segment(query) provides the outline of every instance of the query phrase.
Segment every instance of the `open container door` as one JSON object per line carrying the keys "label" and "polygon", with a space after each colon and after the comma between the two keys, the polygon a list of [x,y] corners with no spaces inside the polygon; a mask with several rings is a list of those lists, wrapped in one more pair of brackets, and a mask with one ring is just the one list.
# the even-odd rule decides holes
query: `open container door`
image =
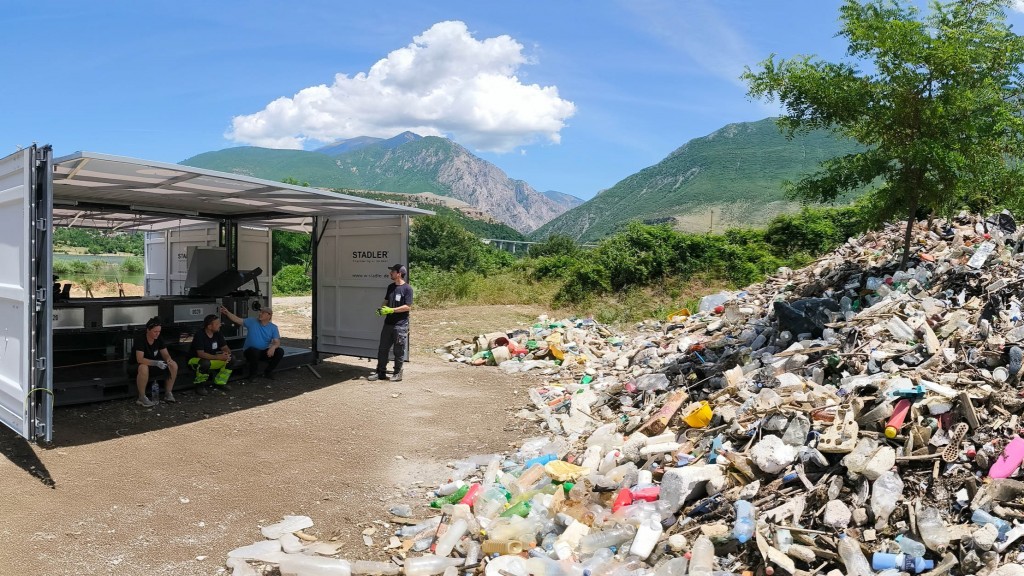
{"label": "open container door", "polygon": [[[322,354],[376,358],[383,320],[374,313],[382,305],[387,287],[390,283],[388,267],[394,264],[408,264],[408,215],[379,217],[333,217],[319,220],[312,239],[316,250],[314,326],[315,351]],[[408,359],[408,348],[404,356]]]}
{"label": "open container door", "polygon": [[3,332],[3,344],[0,350],[0,421],[28,440],[50,440],[52,436],[52,374],[47,365],[51,343],[51,301],[48,296],[51,287],[52,153],[50,148],[32,146],[0,160],[0,263],[0,328]]}

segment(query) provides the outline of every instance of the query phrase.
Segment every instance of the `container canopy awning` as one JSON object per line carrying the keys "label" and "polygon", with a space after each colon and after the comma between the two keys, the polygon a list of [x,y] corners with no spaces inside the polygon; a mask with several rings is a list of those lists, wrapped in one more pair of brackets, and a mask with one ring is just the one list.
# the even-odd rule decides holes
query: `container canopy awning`
{"label": "container canopy awning", "polygon": [[434,214],[429,211],[342,194],[228,173],[191,167],[88,152],[78,152],[54,160],[53,189],[53,218],[55,226],[75,226],[127,230],[155,230],[214,220],[232,219],[240,224],[281,229],[309,231],[312,217],[422,215]]}

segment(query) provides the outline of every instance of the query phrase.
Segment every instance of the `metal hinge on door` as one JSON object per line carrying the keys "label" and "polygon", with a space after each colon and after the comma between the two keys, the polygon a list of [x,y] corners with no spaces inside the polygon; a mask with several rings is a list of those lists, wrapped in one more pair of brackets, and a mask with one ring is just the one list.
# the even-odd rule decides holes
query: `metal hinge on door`
{"label": "metal hinge on door", "polygon": [[46,357],[40,357],[36,359],[35,366],[37,370],[45,370],[47,365],[47,361]]}

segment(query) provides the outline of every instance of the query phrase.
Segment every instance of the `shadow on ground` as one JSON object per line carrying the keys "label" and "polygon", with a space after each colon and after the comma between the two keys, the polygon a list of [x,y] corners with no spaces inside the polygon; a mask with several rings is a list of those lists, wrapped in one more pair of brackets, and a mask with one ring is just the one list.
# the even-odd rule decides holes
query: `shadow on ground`
{"label": "shadow on ground", "polygon": [[[53,415],[53,442],[38,445],[46,450],[105,441],[182,425],[266,405],[296,397],[306,393],[362,377],[370,373],[371,369],[333,362],[324,362],[313,367],[319,378],[306,366],[277,372],[273,380],[258,378],[254,380],[232,379],[229,392],[214,391],[205,396],[198,396],[193,389],[176,390],[177,403],[170,404],[164,402],[153,408],[145,408],[136,404],[134,399],[119,400],[56,408]],[[0,439],[0,453],[8,454],[18,449],[10,446],[18,437],[12,433]],[[25,448],[31,453],[31,447],[26,444]]]}
{"label": "shadow on ground", "polygon": [[40,459],[30,443],[10,429],[0,426],[0,453],[9,460],[32,476],[37,478],[42,484],[51,488],[56,488],[56,482]]}

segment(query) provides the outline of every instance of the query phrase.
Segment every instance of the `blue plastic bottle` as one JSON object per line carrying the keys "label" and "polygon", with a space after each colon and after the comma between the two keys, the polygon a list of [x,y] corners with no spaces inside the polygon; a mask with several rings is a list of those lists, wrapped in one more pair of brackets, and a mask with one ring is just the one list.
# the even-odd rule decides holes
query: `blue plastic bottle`
{"label": "blue plastic bottle", "polygon": [[934,562],[920,557],[914,557],[904,554],[874,553],[872,557],[872,569],[879,571],[891,569],[897,569],[901,571],[917,574],[934,569]]}
{"label": "blue plastic bottle", "polygon": [[732,536],[741,543],[745,543],[753,537],[755,526],[755,522],[753,505],[749,501],[743,500],[738,500],[735,504],[736,519],[732,533]]}
{"label": "blue plastic bottle", "polygon": [[976,509],[971,518],[973,522],[981,525],[988,524],[992,524],[998,529],[998,536],[1000,540],[1005,538],[1007,533],[1012,527],[1010,523],[1000,518],[996,517],[981,509]]}
{"label": "blue plastic bottle", "polygon": [[558,459],[558,455],[551,453],[536,457],[526,461],[523,466],[523,470],[529,470],[533,466],[537,464],[543,465],[547,463]]}

